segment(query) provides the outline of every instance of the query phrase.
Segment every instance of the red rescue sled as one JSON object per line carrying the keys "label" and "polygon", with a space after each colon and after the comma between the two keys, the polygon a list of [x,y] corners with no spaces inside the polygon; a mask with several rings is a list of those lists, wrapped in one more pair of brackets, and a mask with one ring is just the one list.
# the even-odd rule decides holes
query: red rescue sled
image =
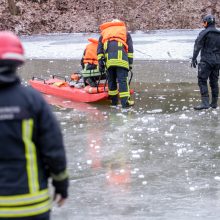
{"label": "red rescue sled", "polygon": [[[45,94],[47,94],[57,96],[74,101],[81,102],[96,102],[102,100],[109,98],[108,97],[107,87],[106,86],[106,91],[102,90],[97,93],[88,93],[88,88],[80,88],[70,87],[66,81],[57,78],[47,79],[49,80],[44,80],[37,78],[33,78],[33,79],[29,81],[30,85],[37,90]],[[103,84],[99,84],[101,85],[99,86],[103,88]]]}

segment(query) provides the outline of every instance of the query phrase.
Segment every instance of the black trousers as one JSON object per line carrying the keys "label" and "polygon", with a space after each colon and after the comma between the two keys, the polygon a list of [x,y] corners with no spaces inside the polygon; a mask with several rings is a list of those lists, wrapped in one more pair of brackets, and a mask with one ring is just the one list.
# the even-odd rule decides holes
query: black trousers
{"label": "black trousers", "polygon": [[213,98],[216,97],[218,97],[219,93],[218,78],[219,80],[219,72],[220,66],[218,65],[212,65],[208,63],[204,62],[200,62],[198,66],[198,83],[200,90],[200,92],[202,97],[208,97],[209,95],[208,88],[208,84],[207,82],[209,78],[209,84],[211,88],[211,93]]}

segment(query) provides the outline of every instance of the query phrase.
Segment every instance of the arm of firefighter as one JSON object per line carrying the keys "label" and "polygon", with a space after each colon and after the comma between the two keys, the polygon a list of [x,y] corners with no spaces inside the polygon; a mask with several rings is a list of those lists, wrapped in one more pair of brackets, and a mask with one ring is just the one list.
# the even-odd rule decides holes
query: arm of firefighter
{"label": "arm of firefighter", "polygon": [[105,71],[105,67],[104,62],[103,63],[105,57],[104,56],[104,50],[102,40],[102,36],[100,36],[97,49],[97,59],[98,57],[99,70],[100,72],[104,72]]}
{"label": "arm of firefighter", "polygon": [[127,33],[127,38],[128,52],[128,57],[129,65],[130,69],[132,69],[133,61],[133,43],[130,33]]}
{"label": "arm of firefighter", "polygon": [[60,127],[48,104],[42,98],[41,100],[40,109],[38,114],[37,125],[38,129],[37,142],[37,146],[40,152],[40,157],[42,158],[45,169],[48,169],[49,173],[53,180],[52,182],[55,189],[55,195],[59,194],[60,198],[58,202],[59,205],[62,205],[63,201],[68,197],[68,176],[66,164],[67,164],[64,146],[63,139]]}

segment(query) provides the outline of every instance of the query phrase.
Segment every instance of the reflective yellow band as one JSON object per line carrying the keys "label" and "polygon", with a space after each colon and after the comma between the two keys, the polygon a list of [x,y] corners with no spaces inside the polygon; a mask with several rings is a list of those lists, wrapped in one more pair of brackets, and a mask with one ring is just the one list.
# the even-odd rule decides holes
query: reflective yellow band
{"label": "reflective yellow band", "polygon": [[33,194],[26,194],[11,196],[0,196],[0,206],[14,206],[27,205],[37,203],[41,201],[45,201],[45,200],[49,199],[49,193],[48,189],[44,189],[46,190],[43,190]]}
{"label": "reflective yellow band", "polygon": [[122,60],[122,46],[123,46],[121,42],[118,42],[118,48],[119,46],[118,55],[118,60]]}
{"label": "reflective yellow band", "polygon": [[98,54],[97,58],[98,58],[99,61],[103,56],[104,58],[104,54],[100,53],[102,54]]}
{"label": "reflective yellow band", "polygon": [[133,53],[128,53],[128,58],[133,58]]}
{"label": "reflective yellow band", "polygon": [[91,70],[87,70],[87,68],[88,64],[86,64],[84,69],[80,72],[83,76],[84,77],[98,76],[102,75],[101,74],[99,71],[98,65],[96,69]]}
{"label": "reflective yellow band", "polygon": [[120,50],[122,50],[123,44],[120,42],[118,42],[119,51]]}
{"label": "reflective yellow band", "polygon": [[108,60],[108,52],[107,54],[106,52],[105,57],[106,63]]}
{"label": "reflective yellow band", "polygon": [[51,206],[51,201],[49,200],[46,201],[39,204],[26,206],[20,207],[3,207],[5,208],[0,207],[0,217],[22,217],[38,215],[46,212],[50,210]]}
{"label": "reflective yellow band", "polygon": [[122,60],[122,50],[119,50],[118,53],[118,59],[121,60]]}
{"label": "reflective yellow band", "polygon": [[130,95],[130,88],[129,84],[128,77],[126,77],[127,87],[127,92],[129,92],[129,97]]}
{"label": "reflective yellow band", "polygon": [[123,67],[127,69],[129,69],[129,63],[127,61],[115,59],[111,59],[107,60],[107,68],[109,68],[111,66],[118,66]]}
{"label": "reflective yellow band", "polygon": [[85,72],[81,71],[81,73],[83,76],[84,77],[90,77],[99,76],[102,74],[99,72],[92,72],[94,71],[89,72]]}
{"label": "reflective yellow band", "polygon": [[22,137],[25,147],[26,166],[28,181],[29,191],[31,194],[36,192],[39,191],[38,171],[37,162],[36,148],[35,145],[32,141],[33,123],[33,119],[29,119],[27,120],[23,120],[22,123]]}
{"label": "reflective yellow band", "polygon": [[119,93],[120,98],[126,97],[130,97],[130,92],[123,92]]}
{"label": "reflective yellow band", "polygon": [[118,90],[112,90],[114,91],[109,90],[108,93],[108,94],[113,96],[118,94]]}
{"label": "reflective yellow band", "polygon": [[105,51],[107,50],[108,42],[107,40],[104,44],[104,47],[103,47]]}
{"label": "reflective yellow band", "polygon": [[61,181],[67,178],[68,176],[67,170],[64,171],[58,174],[52,174],[51,172],[51,178],[52,176],[53,180],[57,181]]}

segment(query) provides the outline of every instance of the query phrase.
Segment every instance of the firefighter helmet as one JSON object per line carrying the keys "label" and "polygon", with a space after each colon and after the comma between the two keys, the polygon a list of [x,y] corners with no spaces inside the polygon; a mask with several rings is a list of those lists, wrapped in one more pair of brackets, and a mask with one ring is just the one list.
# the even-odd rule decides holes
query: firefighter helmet
{"label": "firefighter helmet", "polygon": [[8,64],[13,65],[13,64],[17,66],[23,64],[25,60],[24,55],[24,50],[21,42],[17,36],[11,32],[9,31],[0,31],[0,63]]}

